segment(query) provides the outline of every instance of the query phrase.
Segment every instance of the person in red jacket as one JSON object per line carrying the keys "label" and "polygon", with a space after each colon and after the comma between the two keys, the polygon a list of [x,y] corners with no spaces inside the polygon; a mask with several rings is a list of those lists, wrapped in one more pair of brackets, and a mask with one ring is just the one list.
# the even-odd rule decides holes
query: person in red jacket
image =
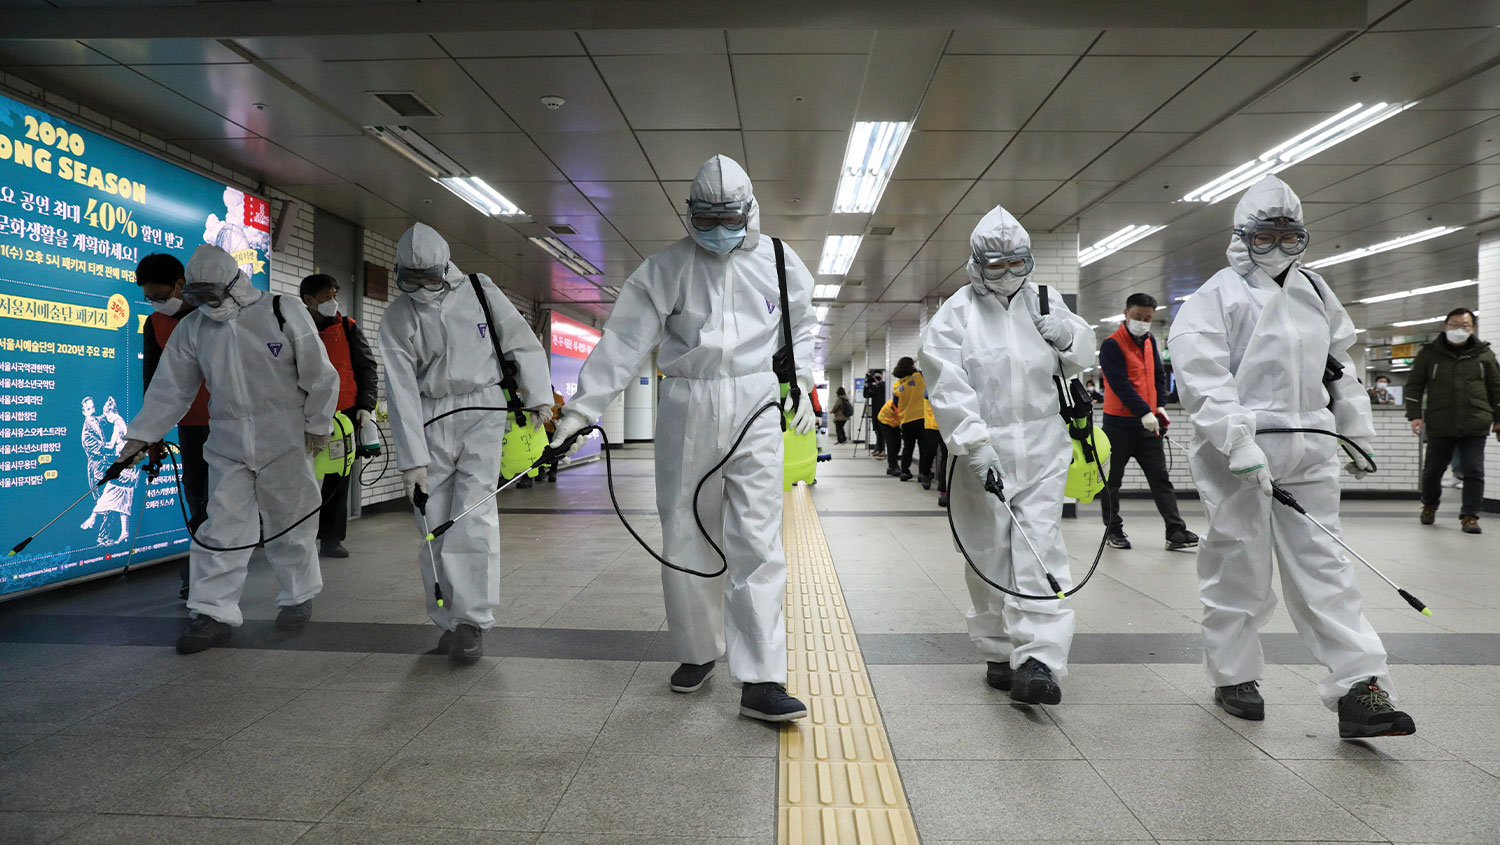
{"label": "person in red jacket", "polygon": [[[378,373],[373,353],[353,319],[339,314],[337,299],[339,288],[337,281],[327,274],[314,274],[303,279],[300,286],[301,298],[309,310],[332,364],[339,374],[340,384],[337,408],[353,422],[357,430],[368,421],[377,405]],[[346,558],[349,554],[342,544],[347,529],[348,497],[352,476],[330,475],[324,478],[322,492],[324,503],[320,513],[318,537],[323,557]]]}
{"label": "person in red jacket", "polygon": [[[136,270],[136,281],[153,310],[143,324],[143,390],[149,387],[170,336],[180,320],[196,309],[180,299],[186,272],[180,260],[170,254],[154,253],[141,258]],[[208,467],[202,452],[209,435],[209,396],[206,386],[200,384],[199,392],[187,412],[178,423],[177,434],[181,465],[180,472],[189,514],[189,527],[194,530],[206,520]],[[188,599],[189,565],[185,556],[180,569],[181,584],[180,598]]]}
{"label": "person in red jacket", "polygon": [[1130,549],[1120,514],[1118,496],[1127,462],[1133,457],[1144,473],[1158,510],[1166,525],[1166,550],[1182,550],[1196,547],[1200,538],[1188,529],[1180,514],[1166,464],[1162,438],[1170,421],[1163,406],[1167,396],[1166,376],[1156,342],[1150,331],[1157,301],[1147,293],[1134,293],[1127,298],[1123,322],[1100,346],[1099,359],[1104,385],[1103,428],[1111,447],[1108,493],[1103,498],[1103,517],[1108,530],[1106,540],[1113,548]]}

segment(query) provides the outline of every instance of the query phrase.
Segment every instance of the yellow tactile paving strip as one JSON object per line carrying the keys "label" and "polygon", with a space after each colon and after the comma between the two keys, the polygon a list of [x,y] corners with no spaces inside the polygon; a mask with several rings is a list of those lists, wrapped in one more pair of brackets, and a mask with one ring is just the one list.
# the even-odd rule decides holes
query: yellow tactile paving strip
{"label": "yellow tactile paving strip", "polygon": [[780,737],[778,807],[778,842],[787,845],[838,843],[916,845],[919,840],[811,495],[810,487],[799,485],[785,494],[783,533],[788,567],[785,608],[788,649],[788,691],[808,704],[809,716],[784,728]]}

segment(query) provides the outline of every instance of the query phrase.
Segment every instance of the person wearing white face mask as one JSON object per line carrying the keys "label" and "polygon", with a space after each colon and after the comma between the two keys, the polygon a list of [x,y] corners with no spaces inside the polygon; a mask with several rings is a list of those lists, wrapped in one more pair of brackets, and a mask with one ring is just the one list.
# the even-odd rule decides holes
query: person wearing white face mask
{"label": "person wearing white face mask", "polygon": [[[1008,211],[997,206],[981,220],[970,236],[969,282],[943,303],[922,334],[920,357],[937,426],[957,464],[948,503],[958,537],[986,578],[1030,595],[1052,594],[1043,573],[1050,570],[1066,589],[1071,587],[1068,558],[1060,528],[1065,484],[1072,453],[1066,426],[1060,420],[1054,376],[1072,377],[1096,362],[1091,327],[1069,309],[1057,292],[1047,291],[1050,314],[1041,307],[1041,290],[1026,281],[1034,265],[1028,233]],[[968,615],[968,633],[987,664],[986,683],[1022,703],[1057,704],[1062,699],[1058,679],[1065,676],[1074,626],[1073,609],[1059,600],[1021,600],[997,591],[968,569],[964,570],[973,606]],[[1016,523],[984,485],[991,472],[999,475]],[[1023,530],[1046,561],[1044,567],[1019,529]]]}
{"label": "person wearing white face mask", "polygon": [[1134,458],[1144,474],[1166,528],[1165,543],[1167,551],[1195,548],[1199,540],[1182,519],[1167,468],[1163,437],[1171,421],[1164,407],[1168,391],[1166,374],[1155,340],[1150,331],[1157,301],[1147,293],[1134,293],[1127,297],[1123,323],[1101,344],[1098,355],[1105,389],[1102,428],[1109,440],[1111,453],[1106,495],[1102,497],[1102,515],[1107,528],[1106,543],[1118,549],[1132,548],[1123,528],[1118,496],[1127,463]]}
{"label": "person wearing white face mask", "polygon": [[[301,298],[312,318],[340,380],[338,410],[346,415],[359,431],[370,421],[377,404],[378,376],[375,356],[355,321],[339,313],[337,296],[339,292],[337,280],[326,274],[315,274],[303,278],[300,287]],[[347,529],[348,493],[354,477],[330,474],[324,477],[322,496],[325,504],[319,515],[318,537],[322,556],[345,559],[349,554],[342,544]]]}
{"label": "person wearing white face mask", "polygon": [[[578,390],[556,428],[552,447],[580,447],[568,439],[595,420],[636,375],[654,347],[663,373],[656,450],[657,504],[662,523],[665,557],[678,566],[711,573],[720,563],[694,521],[694,505],[727,558],[725,575],[707,579],[662,567],[662,581],[674,657],[681,663],[668,682],[674,693],[700,690],[720,658],[726,660],[732,681],[743,684],[740,713],[774,723],[806,716],[806,706],[787,693],[786,632],[782,609],[787,573],[782,541],[782,429],[774,411],[758,416],[729,460],[694,498],[700,479],[725,457],[738,434],[758,411],[777,399],[776,353],[789,339],[802,395],[792,425],[804,435],[813,425],[811,370],[815,314],[811,306],[812,276],[794,252],[760,233],[758,209],[748,174],[734,160],[718,155],[704,163],[692,184],[687,205],[688,236],[647,259],[627,281],[612,310],[601,340],[582,367]],[[787,294],[783,313],[778,258],[785,272]],[[786,320],[792,337],[783,337]]]}
{"label": "person wearing white face mask", "polygon": [[1426,433],[1427,447],[1422,474],[1420,523],[1432,525],[1441,499],[1443,475],[1451,459],[1457,457],[1463,491],[1459,517],[1463,533],[1480,534],[1479,518],[1484,492],[1484,452],[1489,433],[1500,435],[1500,366],[1489,343],[1474,336],[1474,314],[1466,308],[1456,308],[1448,314],[1443,333],[1418,351],[1405,387],[1404,402],[1413,433]]}
{"label": "person wearing white face mask", "polygon": [[[199,245],[187,267],[181,298],[198,309],[184,317],[165,347],[140,412],[130,421],[120,461],[134,464],[182,418],[205,383],[210,392],[211,429],[203,452],[209,466],[208,514],[190,551],[191,578],[188,608],[195,615],[176,644],[180,653],[192,653],[227,643],[232,628],[243,623],[239,605],[252,548],[220,552],[205,548],[251,546],[262,536],[280,532],[319,506],[320,498],[310,455],[327,443],[338,393],[338,378],[306,310],[256,289],[228,253],[215,246]],[[311,600],[323,586],[315,548],[315,525],[310,519],[264,547],[279,584],[277,626],[284,630],[302,630],[311,616]]]}
{"label": "person wearing white face mask", "polygon": [[[417,222],[397,242],[396,283],[403,293],[384,313],[377,339],[386,373],[391,429],[407,495],[415,506],[425,498],[424,516],[413,513],[419,527],[445,522],[492,493],[500,474],[503,439],[516,414],[488,409],[507,407],[506,385],[513,376],[528,423],[539,429],[551,416],[552,396],[548,361],[539,341],[513,304],[485,274],[466,275],[453,264],[448,242],[429,226]],[[442,629],[437,648],[457,664],[472,665],[483,655],[482,632],[494,626],[500,586],[500,540],[498,511],[492,502],[455,523],[452,530],[419,545],[420,569],[429,618]],[[445,600],[440,602],[433,584],[440,584]]]}
{"label": "person wearing white face mask", "polygon": [[1265,665],[1257,630],[1269,620],[1277,600],[1272,588],[1273,553],[1278,562],[1289,614],[1305,646],[1328,673],[1317,685],[1324,705],[1337,713],[1342,738],[1414,734],[1414,720],[1394,707],[1385,648],[1362,612],[1362,599],[1350,560],[1310,519],[1272,500],[1272,480],[1291,493],[1319,524],[1339,533],[1339,448],[1334,437],[1311,434],[1256,434],[1259,428],[1305,428],[1336,432],[1354,440],[1367,454],[1375,434],[1368,396],[1355,377],[1349,351],[1356,338],[1354,325],[1326,281],[1297,264],[1310,239],[1297,195],[1280,179],[1268,175],[1250,187],[1236,205],[1226,268],[1213,276],[1182,306],[1173,324],[1169,345],[1182,401],[1195,428],[1190,465],[1209,517],[1209,529],[1197,555],[1206,666],[1218,705],[1236,718],[1263,720],[1265,705],[1256,687]]}
{"label": "person wearing white face mask", "polygon": [[[136,281],[154,312],[146,317],[142,332],[143,385],[149,388],[171,334],[183,319],[196,309],[180,299],[186,270],[177,258],[164,252],[146,255],[139,263],[136,272]],[[179,421],[177,427],[181,479],[189,515],[189,526],[195,529],[206,520],[209,469],[203,451],[209,435],[209,395],[205,384],[201,386],[188,411]],[[187,600],[189,592],[190,566],[186,557],[180,565],[180,599]]]}

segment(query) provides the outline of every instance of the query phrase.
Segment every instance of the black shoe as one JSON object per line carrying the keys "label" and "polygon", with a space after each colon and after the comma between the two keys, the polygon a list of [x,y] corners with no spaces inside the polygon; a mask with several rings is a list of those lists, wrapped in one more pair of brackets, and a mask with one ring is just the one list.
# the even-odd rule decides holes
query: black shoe
{"label": "black shoe", "polygon": [[930,490],[933,482],[933,477],[929,475],[919,475],[918,479],[924,490]]}
{"label": "black shoe", "polygon": [[183,633],[176,641],[176,651],[180,654],[190,654],[204,651],[216,646],[222,646],[229,642],[231,634],[231,626],[207,616],[201,615],[190,620]]}
{"label": "black shoe", "polygon": [[548,472],[545,477],[546,482],[556,483],[556,472]]}
{"label": "black shoe", "polygon": [[320,554],[325,557],[334,558],[348,558],[350,555],[346,548],[338,541],[331,541],[322,543]]}
{"label": "black shoe", "polygon": [[1461,516],[1460,519],[1462,532],[1468,534],[1481,534],[1482,530],[1480,526],[1478,517],[1472,516]]}
{"label": "black shoe", "polygon": [[464,622],[456,626],[448,653],[453,662],[460,665],[471,665],[483,656],[482,639],[482,632],[475,626]]}
{"label": "black shoe", "polygon": [[514,486],[519,489],[528,489],[533,487],[534,483],[531,477],[527,476],[523,476],[520,481],[515,484]]}
{"label": "black shoe", "polygon": [[1122,532],[1116,533],[1108,533],[1106,536],[1106,544],[1113,548],[1127,550],[1133,548],[1126,535]]}
{"label": "black shoe", "polygon": [[940,492],[938,496],[938,506],[945,509],[949,507],[949,494],[946,492]]}
{"label": "black shoe", "polygon": [[803,703],[786,692],[784,685],[772,682],[746,684],[742,691],[740,711],[741,715],[768,722],[783,722],[805,717],[808,711]]}
{"label": "black shoe", "polygon": [[1215,702],[1226,712],[1235,717],[1252,721],[1264,721],[1264,701],[1258,690],[1258,682],[1248,681],[1243,683],[1216,687],[1214,694]]}
{"label": "black shoe", "polygon": [[675,670],[670,679],[669,684],[671,691],[678,693],[689,693],[694,692],[701,688],[711,674],[715,666],[715,661],[710,661],[704,664],[682,664]]}
{"label": "black shoe", "polygon": [[1060,703],[1061,697],[1060,688],[1051,671],[1047,666],[1035,658],[1029,658],[1022,666],[1013,672],[1009,693],[1012,700],[1022,703],[1055,705]]}
{"label": "black shoe", "polygon": [[449,631],[444,631],[440,637],[436,649],[435,653],[445,655],[450,653],[454,636],[453,632]]}
{"label": "black shoe", "polygon": [[299,604],[281,607],[276,618],[276,629],[284,631],[294,631],[299,632],[304,630],[312,614],[310,599]]}
{"label": "black shoe", "polygon": [[1351,688],[1338,702],[1339,730],[1341,738],[1361,738],[1410,735],[1415,733],[1414,720],[1407,713],[1395,709],[1389,698],[1389,694],[1378,686],[1376,678],[1370,677]]}
{"label": "black shoe", "polygon": [[903,470],[900,473],[898,477],[901,482],[907,482],[913,479],[914,476],[911,472]]}
{"label": "black shoe", "polygon": [[886,474],[889,476],[900,476],[900,471],[895,467],[888,467]]}
{"label": "black shoe", "polygon": [[1008,662],[997,662],[987,661],[986,682],[992,688],[1003,691],[1011,690],[1013,671]]}
{"label": "black shoe", "polygon": [[1173,551],[1198,547],[1200,537],[1194,533],[1185,529],[1169,533],[1166,537],[1166,550]]}

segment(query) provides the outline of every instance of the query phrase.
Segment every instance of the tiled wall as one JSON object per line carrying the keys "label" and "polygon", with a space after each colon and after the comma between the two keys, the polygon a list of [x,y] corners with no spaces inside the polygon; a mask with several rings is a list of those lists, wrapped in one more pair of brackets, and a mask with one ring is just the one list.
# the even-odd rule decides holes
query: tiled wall
{"label": "tiled wall", "polygon": [[[1489,340],[1495,349],[1500,349],[1500,230],[1486,233],[1480,237],[1478,262],[1479,272],[1477,330],[1480,337]],[[1491,441],[1487,443],[1485,469],[1487,482],[1486,491],[1486,509],[1492,511],[1500,511],[1500,444]]]}

